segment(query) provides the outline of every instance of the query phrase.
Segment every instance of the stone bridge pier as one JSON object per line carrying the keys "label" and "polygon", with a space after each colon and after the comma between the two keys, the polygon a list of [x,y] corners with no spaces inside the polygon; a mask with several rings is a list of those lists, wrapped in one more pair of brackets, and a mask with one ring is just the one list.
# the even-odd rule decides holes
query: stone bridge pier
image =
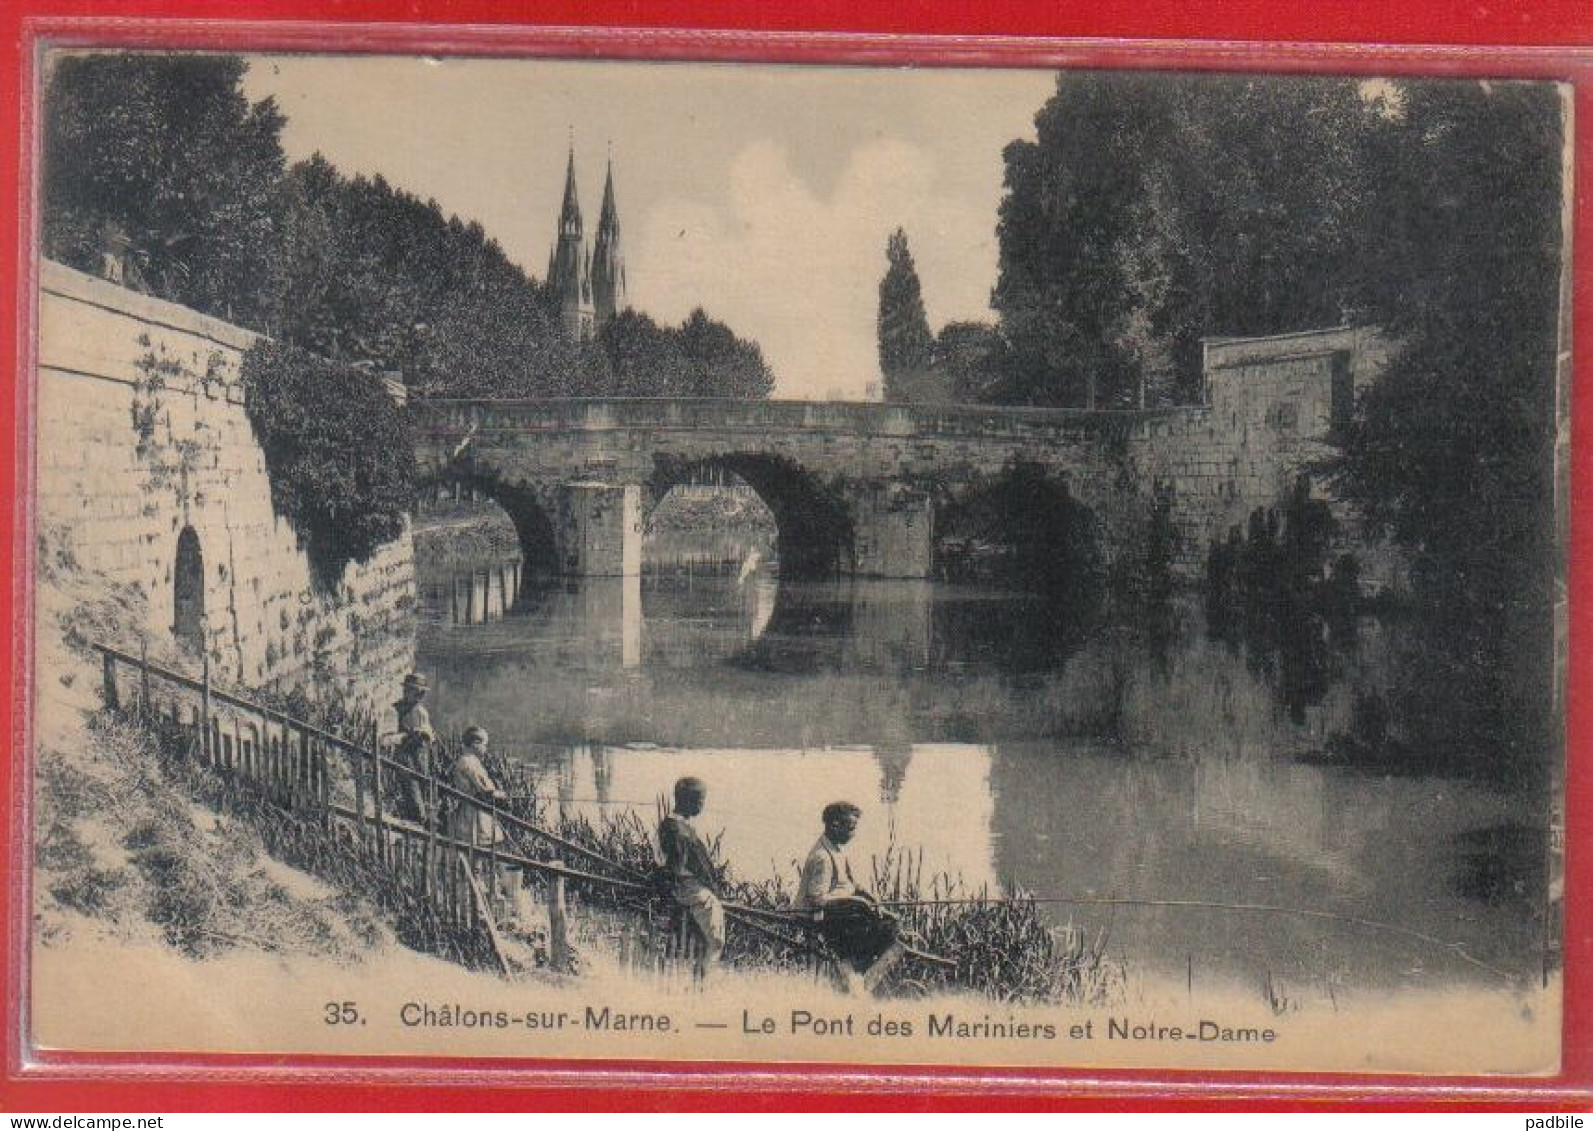
{"label": "stone bridge pier", "polygon": [[614,484],[595,481],[578,481],[554,486],[553,548],[556,574],[584,577],[631,577],[641,573],[644,518],[643,498],[646,488],[640,484]]}
{"label": "stone bridge pier", "polygon": [[858,486],[853,493],[852,504],[855,521],[853,548],[853,571],[861,576],[899,578],[926,578],[931,576],[934,563],[935,499],[931,492],[920,487],[898,484],[868,484]]}

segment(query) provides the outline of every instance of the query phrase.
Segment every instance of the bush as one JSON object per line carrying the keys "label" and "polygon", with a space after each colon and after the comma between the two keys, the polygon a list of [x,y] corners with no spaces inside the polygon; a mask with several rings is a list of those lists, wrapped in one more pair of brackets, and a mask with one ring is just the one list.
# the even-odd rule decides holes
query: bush
{"label": "bush", "polygon": [[323,583],[334,584],[348,561],[366,561],[376,549],[401,535],[413,499],[414,445],[409,421],[374,373],[324,360],[297,347],[261,339],[245,355],[243,373],[247,413],[265,452],[275,510],[294,524]]}

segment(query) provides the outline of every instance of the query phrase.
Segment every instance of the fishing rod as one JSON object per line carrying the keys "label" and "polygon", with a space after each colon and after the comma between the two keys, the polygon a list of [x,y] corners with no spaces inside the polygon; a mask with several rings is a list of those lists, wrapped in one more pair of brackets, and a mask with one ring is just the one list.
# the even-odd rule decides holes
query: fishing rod
{"label": "fishing rod", "polygon": [[[875,901],[878,907],[902,908],[965,905],[1054,904],[1076,906],[1152,907],[1276,914],[1344,923],[1394,934],[1426,944],[1512,983],[1519,981],[1519,976],[1469,954],[1463,943],[1447,941],[1412,928],[1355,915],[1323,910],[1270,904],[1198,900],[1092,896],[1060,896],[972,897]],[[639,879],[645,878],[634,869],[567,840],[531,822],[488,805],[490,810],[508,818],[522,833],[540,837]],[[742,915],[792,923],[802,921],[801,911],[754,908],[745,905],[727,904],[726,910]],[[615,799],[607,803],[642,805]]]}
{"label": "fishing rod", "polygon": [[534,800],[548,803],[610,806],[646,809],[656,805],[656,800],[648,802],[629,799],[564,796],[556,793],[547,794],[537,793],[510,793],[511,800]]}
{"label": "fishing rod", "polygon": [[881,907],[917,907],[983,904],[993,905],[1042,904],[1183,908],[1281,914],[1341,922],[1392,933],[1426,943],[1511,982],[1520,981],[1519,976],[1467,953],[1463,943],[1447,941],[1407,927],[1354,915],[1322,910],[1267,904],[1193,900],[1116,897],[1023,896],[1015,898],[967,897],[938,899],[896,900],[878,901]]}

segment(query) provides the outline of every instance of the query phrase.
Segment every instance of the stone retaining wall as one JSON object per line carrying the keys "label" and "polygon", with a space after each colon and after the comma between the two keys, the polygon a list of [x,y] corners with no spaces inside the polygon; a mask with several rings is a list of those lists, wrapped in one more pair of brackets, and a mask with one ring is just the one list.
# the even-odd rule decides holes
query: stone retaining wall
{"label": "stone retaining wall", "polygon": [[[1204,372],[1207,403],[1138,422],[1126,451],[1128,477],[1150,484],[1171,501],[1182,572],[1193,574],[1202,569],[1212,538],[1223,538],[1236,526],[1243,534],[1252,510],[1278,508],[1299,474],[1309,473],[1336,453],[1330,441],[1335,419],[1335,367],[1342,367],[1338,396],[1354,397],[1384,370],[1390,351],[1387,342],[1373,329],[1356,327],[1245,339],[1209,339],[1206,343]],[[1313,477],[1313,495],[1328,502],[1338,524],[1338,550],[1354,554],[1361,563],[1363,585],[1373,591],[1403,585],[1402,557],[1391,547],[1368,536],[1352,509],[1332,495],[1319,474]]]}
{"label": "stone retaining wall", "polygon": [[411,540],[401,537],[361,565],[350,565],[329,590],[317,584],[293,528],[274,513],[264,456],[243,409],[240,362],[254,335],[235,326],[46,261],[41,274],[36,399],[35,491],[37,528],[89,570],[141,588],[149,597],[151,636],[174,633],[178,542],[186,527],[197,536],[203,568],[204,641],[216,680],[243,685],[334,689],[359,701],[379,700],[413,660],[414,579]]}

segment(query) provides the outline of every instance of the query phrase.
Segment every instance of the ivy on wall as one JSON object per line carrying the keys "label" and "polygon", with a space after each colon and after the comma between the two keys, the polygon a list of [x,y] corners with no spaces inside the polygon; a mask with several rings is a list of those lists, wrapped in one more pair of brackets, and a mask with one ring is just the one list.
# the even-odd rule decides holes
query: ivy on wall
{"label": "ivy on wall", "polygon": [[329,361],[292,345],[260,339],[246,352],[242,370],[246,411],[264,451],[275,510],[295,526],[322,584],[334,585],[348,562],[361,562],[403,532],[406,513],[413,500],[414,444],[409,420],[373,372]]}
{"label": "ivy on wall", "polygon": [[152,496],[172,489],[183,504],[199,495],[194,486],[195,472],[219,443],[201,415],[195,418],[189,433],[181,436],[173,427],[166,399],[173,393],[208,395],[223,382],[224,359],[219,351],[211,351],[202,361],[196,351],[185,360],[143,334],[136,341],[143,351],[134,364],[138,375],[132,384],[131,417],[137,439],[136,452],[147,472],[141,488],[146,498],[142,513],[151,518],[157,511]]}

